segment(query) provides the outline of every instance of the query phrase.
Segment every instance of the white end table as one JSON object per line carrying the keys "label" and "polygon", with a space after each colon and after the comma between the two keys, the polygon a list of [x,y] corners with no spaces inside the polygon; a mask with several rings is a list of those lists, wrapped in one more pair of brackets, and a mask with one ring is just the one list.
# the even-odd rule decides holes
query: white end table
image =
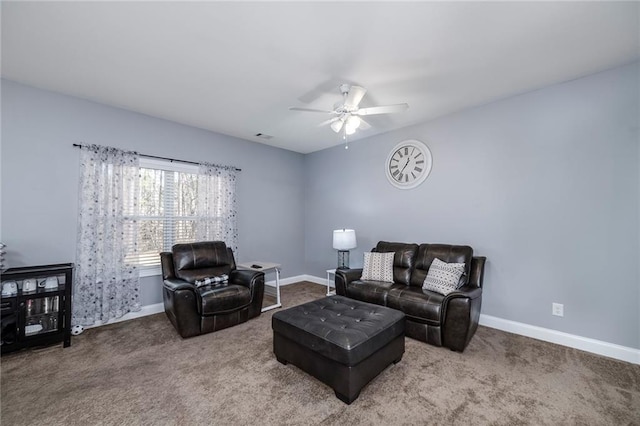
{"label": "white end table", "polygon": [[[272,305],[262,308],[261,312],[264,312],[273,309],[281,307],[280,288],[280,271],[281,265],[274,263],[258,261],[253,261],[251,262],[246,262],[237,264],[238,269],[252,270],[253,271],[264,272],[265,274],[270,271],[274,271],[276,279],[276,303]],[[253,266],[260,266],[259,269]]]}
{"label": "white end table", "polygon": [[327,287],[327,291],[326,296],[336,295],[335,286],[333,290],[331,288],[331,275],[333,275],[335,282],[335,276],[336,270],[335,268],[333,269],[329,269],[326,271],[327,275],[327,279],[326,283]]}

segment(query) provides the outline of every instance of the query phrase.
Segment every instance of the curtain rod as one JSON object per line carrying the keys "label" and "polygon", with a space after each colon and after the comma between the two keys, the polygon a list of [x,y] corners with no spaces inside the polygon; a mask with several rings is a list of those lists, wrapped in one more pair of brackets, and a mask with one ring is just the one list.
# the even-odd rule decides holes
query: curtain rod
{"label": "curtain rod", "polygon": [[[165,157],[150,155],[143,154],[137,153],[142,157],[157,159],[166,160],[173,162],[177,162],[190,164],[199,165],[200,163],[192,161],[176,159]],[[82,148],[83,146],[82,144],[78,144],[74,143],[73,146],[75,147]],[[236,171],[240,171],[243,169],[237,168],[235,168]]]}

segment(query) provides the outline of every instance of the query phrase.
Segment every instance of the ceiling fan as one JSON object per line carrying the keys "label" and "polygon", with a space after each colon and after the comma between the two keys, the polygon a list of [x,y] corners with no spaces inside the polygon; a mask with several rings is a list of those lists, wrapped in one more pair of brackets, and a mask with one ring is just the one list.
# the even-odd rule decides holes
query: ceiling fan
{"label": "ceiling fan", "polygon": [[328,114],[332,114],[333,117],[321,123],[320,126],[329,125],[334,132],[339,133],[343,128],[346,135],[352,135],[358,128],[366,130],[371,127],[368,123],[361,118],[362,116],[400,112],[404,111],[408,108],[408,104],[404,103],[391,105],[359,108],[359,104],[367,91],[365,88],[358,86],[352,86],[348,84],[342,84],[339,88],[343,96],[343,101],[335,104],[333,110],[324,110],[307,108],[291,107],[288,109],[297,111],[316,112]]}

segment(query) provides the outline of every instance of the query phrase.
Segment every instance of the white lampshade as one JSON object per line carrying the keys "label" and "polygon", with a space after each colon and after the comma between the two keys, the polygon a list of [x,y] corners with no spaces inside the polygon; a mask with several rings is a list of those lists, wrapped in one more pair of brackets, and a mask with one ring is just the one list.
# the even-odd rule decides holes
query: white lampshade
{"label": "white lampshade", "polygon": [[337,250],[349,250],[357,247],[356,236],[354,229],[340,229],[333,231],[333,248]]}

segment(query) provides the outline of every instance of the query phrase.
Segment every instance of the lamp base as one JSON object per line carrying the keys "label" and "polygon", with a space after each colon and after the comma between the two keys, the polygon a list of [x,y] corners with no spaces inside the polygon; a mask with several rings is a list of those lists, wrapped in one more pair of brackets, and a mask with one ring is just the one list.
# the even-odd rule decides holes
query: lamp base
{"label": "lamp base", "polygon": [[349,251],[347,250],[339,250],[338,253],[338,264],[337,269],[349,269]]}

